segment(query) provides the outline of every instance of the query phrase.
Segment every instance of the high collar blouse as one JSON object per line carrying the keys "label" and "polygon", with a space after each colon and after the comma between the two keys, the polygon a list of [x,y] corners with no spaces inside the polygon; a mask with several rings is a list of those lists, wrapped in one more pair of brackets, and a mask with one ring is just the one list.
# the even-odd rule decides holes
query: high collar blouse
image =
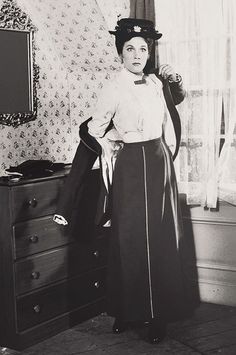
{"label": "high collar blouse", "polygon": [[101,90],[92,118],[88,125],[89,133],[97,139],[103,136],[112,118],[115,129],[118,134],[119,139],[127,143],[154,139],[162,136],[162,128],[165,112],[165,103],[162,88],[162,83],[153,73],[145,77],[147,83],[137,84],[134,81],[142,79],[139,75],[133,74],[124,68],[113,77]]}

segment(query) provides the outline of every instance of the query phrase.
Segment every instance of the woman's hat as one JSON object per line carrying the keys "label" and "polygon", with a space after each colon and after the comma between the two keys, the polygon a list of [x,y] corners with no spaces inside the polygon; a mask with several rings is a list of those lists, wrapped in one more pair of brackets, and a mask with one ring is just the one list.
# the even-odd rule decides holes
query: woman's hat
{"label": "woman's hat", "polygon": [[116,26],[114,31],[109,31],[109,33],[114,35],[118,37],[123,37],[129,39],[133,37],[138,37],[149,38],[155,40],[157,40],[163,35],[156,30],[155,29],[154,24],[152,21],[144,19],[127,18],[123,18],[117,22],[117,26]]}

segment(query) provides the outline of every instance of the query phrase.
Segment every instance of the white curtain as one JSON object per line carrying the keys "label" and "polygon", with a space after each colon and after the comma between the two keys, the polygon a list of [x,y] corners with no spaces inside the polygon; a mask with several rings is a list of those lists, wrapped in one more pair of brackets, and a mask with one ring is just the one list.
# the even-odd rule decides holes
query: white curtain
{"label": "white curtain", "polygon": [[181,147],[178,161],[176,165],[180,191],[187,194],[188,203],[198,203],[210,207],[215,207],[219,197],[236,204],[236,127],[236,93],[236,5],[234,0],[155,0],[156,18],[156,28],[164,34],[158,45],[159,64],[169,63],[182,75],[187,93],[187,98],[179,107],[182,123],[183,134]]}

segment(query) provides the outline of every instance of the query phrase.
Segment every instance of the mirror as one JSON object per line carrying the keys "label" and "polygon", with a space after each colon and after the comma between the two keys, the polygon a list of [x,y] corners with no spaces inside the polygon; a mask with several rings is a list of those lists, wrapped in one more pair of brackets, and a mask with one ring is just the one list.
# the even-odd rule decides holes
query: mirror
{"label": "mirror", "polygon": [[3,4],[0,10],[0,46],[1,50],[0,63],[0,124],[12,126],[16,127],[22,124],[36,119],[37,115],[37,86],[39,74],[38,66],[35,63],[35,54],[34,33],[36,30],[27,14],[22,11],[13,0],[4,0]]}

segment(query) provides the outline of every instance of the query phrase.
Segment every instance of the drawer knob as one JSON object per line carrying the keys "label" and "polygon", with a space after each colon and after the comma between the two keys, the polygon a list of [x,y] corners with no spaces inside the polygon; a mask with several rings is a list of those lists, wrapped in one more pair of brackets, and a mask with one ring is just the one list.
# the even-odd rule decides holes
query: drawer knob
{"label": "drawer knob", "polygon": [[97,259],[99,256],[99,251],[97,250],[93,252],[93,254]]}
{"label": "drawer knob", "polygon": [[31,207],[35,208],[37,206],[38,202],[36,198],[32,198],[32,199],[28,201],[28,205]]}
{"label": "drawer knob", "polygon": [[38,304],[34,306],[33,305],[33,309],[35,313],[39,313],[41,310],[41,308],[39,304]]}
{"label": "drawer knob", "polygon": [[98,289],[100,286],[99,280],[98,282],[97,280],[94,284],[94,286]]}
{"label": "drawer knob", "polygon": [[31,275],[31,279],[34,279],[35,280],[40,278],[40,272],[34,271],[36,272],[32,272]]}
{"label": "drawer knob", "polygon": [[37,235],[34,235],[29,237],[29,241],[32,243],[37,243],[39,239]]}

